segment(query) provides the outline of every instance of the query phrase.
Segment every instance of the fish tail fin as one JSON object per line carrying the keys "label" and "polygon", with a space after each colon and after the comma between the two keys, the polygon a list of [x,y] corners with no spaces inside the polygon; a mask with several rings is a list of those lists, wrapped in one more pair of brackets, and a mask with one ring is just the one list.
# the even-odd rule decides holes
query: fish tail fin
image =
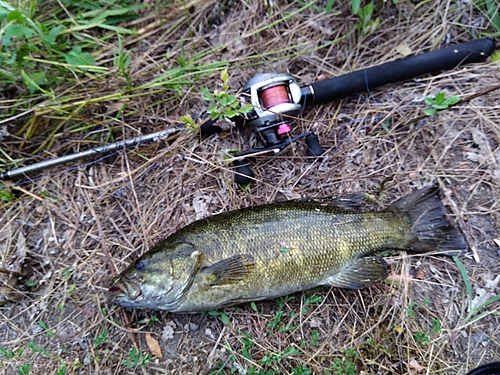
{"label": "fish tail fin", "polygon": [[439,190],[438,185],[434,184],[418,190],[402,198],[391,205],[389,209],[403,212],[409,217],[415,238],[408,248],[408,250],[419,253],[433,251],[438,251],[448,255],[460,255],[466,252],[467,248],[466,242],[464,236],[450,223],[445,214],[445,209],[439,195]]}

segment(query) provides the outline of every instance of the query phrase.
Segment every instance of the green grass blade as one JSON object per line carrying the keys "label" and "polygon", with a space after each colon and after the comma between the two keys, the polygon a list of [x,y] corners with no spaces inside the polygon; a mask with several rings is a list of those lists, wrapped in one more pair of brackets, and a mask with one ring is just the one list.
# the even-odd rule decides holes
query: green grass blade
{"label": "green grass blade", "polygon": [[464,265],[463,264],[457,256],[454,256],[453,259],[459,270],[465,285],[468,299],[468,306],[470,306],[471,302],[473,299],[473,295],[471,283],[468,275]]}

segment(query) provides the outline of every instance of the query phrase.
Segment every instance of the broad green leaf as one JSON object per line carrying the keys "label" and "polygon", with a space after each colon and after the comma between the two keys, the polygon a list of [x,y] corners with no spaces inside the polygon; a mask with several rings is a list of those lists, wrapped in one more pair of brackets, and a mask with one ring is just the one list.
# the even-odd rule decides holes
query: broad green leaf
{"label": "broad green leaf", "polygon": [[19,40],[25,38],[27,39],[33,36],[36,33],[32,29],[26,26],[19,24],[12,23],[6,26],[4,30],[4,34],[2,38],[2,44],[6,47],[13,45],[13,39],[14,37]]}
{"label": "broad green leaf", "polygon": [[61,24],[60,26],[53,27],[47,35],[46,37],[46,41],[51,45],[55,45],[56,43],[56,39],[57,37],[64,28]]}
{"label": "broad green leaf", "polygon": [[246,104],[240,108],[240,113],[247,113],[249,112],[253,109],[253,105],[251,104]]}
{"label": "broad green leaf", "polygon": [[450,97],[445,99],[444,103],[449,106],[449,105],[453,105],[458,103],[462,99],[458,96],[450,96]]}
{"label": "broad green leaf", "polygon": [[26,23],[26,16],[20,11],[16,9],[12,11],[7,15],[6,20],[10,22],[11,21],[16,21],[22,24]]}
{"label": "broad green leaf", "polygon": [[200,89],[202,96],[203,100],[210,102],[214,101],[215,99],[213,95],[212,95],[207,87],[201,87]]}
{"label": "broad green leaf", "polygon": [[426,108],[425,110],[424,108],[424,113],[426,116],[430,116],[436,113],[438,111],[434,108]]}
{"label": "broad green leaf", "polygon": [[79,67],[84,70],[87,67],[97,65],[91,54],[87,52],[83,52],[79,46],[77,46],[72,48],[70,52],[63,54],[67,63],[75,66]]}
{"label": "broad green leaf", "polygon": [[437,94],[435,98],[435,103],[437,103],[438,104],[443,102],[445,98],[445,94],[442,92],[441,92]]}
{"label": "broad green leaf", "polygon": [[224,113],[225,117],[232,118],[237,116],[238,114],[239,113],[235,110],[226,110]]}

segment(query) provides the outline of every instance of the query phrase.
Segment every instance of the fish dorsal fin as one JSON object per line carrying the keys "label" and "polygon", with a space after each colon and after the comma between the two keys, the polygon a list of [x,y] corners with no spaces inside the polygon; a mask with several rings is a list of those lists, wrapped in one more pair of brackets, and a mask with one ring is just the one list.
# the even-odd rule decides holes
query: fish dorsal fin
{"label": "fish dorsal fin", "polygon": [[330,204],[342,209],[350,211],[358,211],[363,208],[363,204],[366,198],[366,194],[359,192],[355,192],[340,196],[331,202]]}
{"label": "fish dorsal fin", "polygon": [[339,273],[328,278],[326,284],[329,285],[342,288],[355,289],[361,289],[372,285],[386,279],[388,275],[387,264],[381,257],[365,257],[357,260],[351,265]]}
{"label": "fish dorsal fin", "polygon": [[211,285],[217,285],[228,284],[240,281],[244,279],[245,275],[255,267],[255,261],[253,256],[246,254],[240,254],[222,260],[200,270],[205,274]]}
{"label": "fish dorsal fin", "polygon": [[313,202],[330,206],[334,207],[342,211],[358,211],[363,210],[364,206],[363,204],[366,199],[366,194],[359,192],[355,192],[340,196],[336,198],[325,197],[321,198],[307,199],[300,199],[296,201],[301,202]]}

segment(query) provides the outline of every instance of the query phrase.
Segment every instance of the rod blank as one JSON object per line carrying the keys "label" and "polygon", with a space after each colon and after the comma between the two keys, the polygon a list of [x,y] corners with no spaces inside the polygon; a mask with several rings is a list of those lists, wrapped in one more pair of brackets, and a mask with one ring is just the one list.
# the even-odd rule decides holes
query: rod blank
{"label": "rod blank", "polygon": [[0,179],[10,178],[27,174],[32,172],[39,171],[55,166],[91,157],[98,155],[107,153],[122,149],[133,147],[137,145],[157,139],[161,139],[166,138],[182,130],[184,128],[173,128],[122,141],[120,141],[88,150],[60,157],[30,165],[0,174]]}

